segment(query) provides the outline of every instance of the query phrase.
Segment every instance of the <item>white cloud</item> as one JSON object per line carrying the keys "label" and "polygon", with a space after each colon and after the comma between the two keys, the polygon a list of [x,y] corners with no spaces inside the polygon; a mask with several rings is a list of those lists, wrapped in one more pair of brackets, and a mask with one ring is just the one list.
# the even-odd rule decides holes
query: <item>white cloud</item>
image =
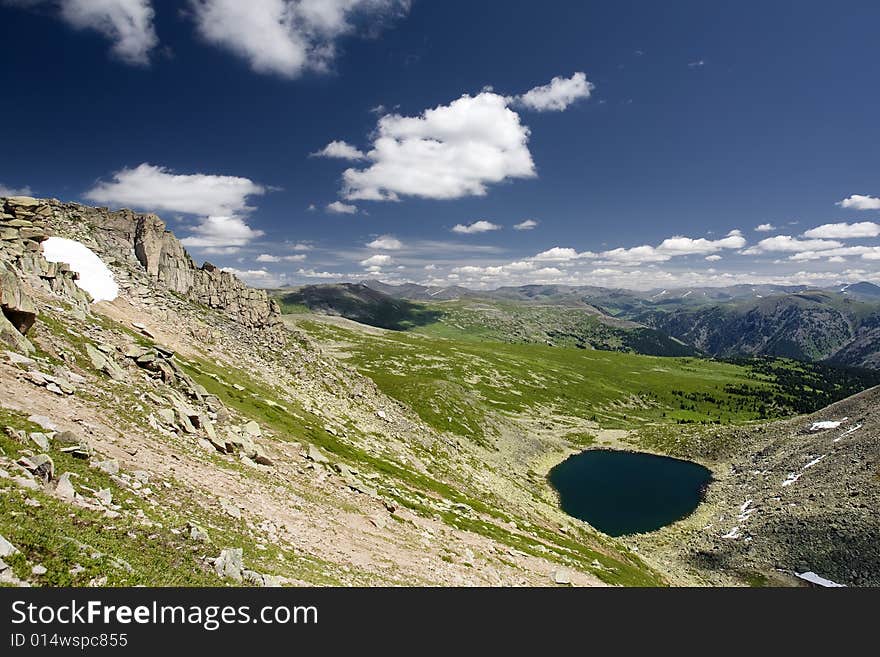
{"label": "white cloud", "polygon": [[377,254],[360,261],[360,264],[365,267],[379,267],[393,264],[393,260],[391,256]]}
{"label": "white cloud", "polygon": [[10,187],[0,183],[0,197],[19,196],[31,196],[33,192],[30,187],[26,186],[19,188]]}
{"label": "white cloud", "polygon": [[474,195],[481,196],[487,194],[487,185],[515,178],[530,178],[536,175],[533,161],[527,146],[529,131],[520,121],[519,115],[507,107],[508,99],[495,93],[483,92],[474,97],[465,95],[449,104],[430,109],[415,117],[405,117],[393,113],[379,118],[375,139],[367,155],[372,164],[362,169],[349,168],[343,174],[343,193],[347,199],[396,200],[402,195],[436,199],[453,199]]}
{"label": "white cloud", "polygon": [[277,274],[270,272],[264,268],[260,269],[244,270],[231,267],[223,267],[224,271],[231,273],[249,285],[256,287],[270,288],[273,287],[279,287],[286,282],[286,274]]}
{"label": "white cloud", "polygon": [[351,204],[347,204],[339,201],[330,202],[326,207],[326,211],[335,214],[356,214],[358,210],[357,206]]}
{"label": "white cloud", "polygon": [[806,261],[819,260],[827,257],[829,261],[833,258],[841,258],[849,256],[859,256],[864,259],[869,260],[880,259],[880,246],[850,246],[824,250],[811,250],[798,252],[788,258],[793,261]]}
{"label": "white cloud", "polygon": [[777,229],[777,227],[770,223],[766,223],[756,226],[754,230],[757,232],[769,232],[773,231]]}
{"label": "white cloud", "polygon": [[233,253],[240,247],[263,235],[263,231],[255,230],[248,226],[241,217],[233,216],[208,216],[203,219],[200,224],[193,228],[191,235],[180,241],[184,246],[204,249],[208,252],[221,253]]}
{"label": "white cloud", "polygon": [[513,226],[514,229],[520,231],[531,230],[537,227],[539,223],[537,220],[531,219],[527,219]]}
{"label": "white cloud", "polygon": [[198,174],[176,174],[163,167],[143,163],[133,169],[125,168],[113,174],[113,182],[101,182],[84,194],[85,198],[98,203],[120,206],[127,206],[143,210],[176,212],[199,215],[232,215],[249,212],[252,208],[247,203],[248,197],[264,194],[268,189],[246,178],[230,176]]}
{"label": "white cloud", "polygon": [[366,247],[377,250],[399,250],[403,248],[403,243],[398,239],[390,235],[383,235],[366,244]]}
{"label": "white cloud", "polygon": [[353,277],[350,274],[338,273],[323,271],[317,271],[314,269],[306,269],[300,268],[296,273],[300,275],[309,278],[334,279],[345,279]]}
{"label": "white cloud", "polygon": [[336,56],[336,42],[341,36],[355,32],[355,23],[370,23],[374,28],[390,17],[406,14],[411,0],[254,0],[248,3],[237,0],[190,0],[198,33],[208,42],[226,49],[247,60],[254,71],[293,78],[308,70],[326,71]]}
{"label": "white cloud", "polygon": [[289,247],[295,251],[308,251],[312,249],[311,245],[304,243],[297,243]]}
{"label": "white cloud", "polygon": [[460,224],[456,224],[451,230],[456,233],[463,234],[477,234],[501,229],[503,227],[485,220],[478,220],[468,225]]}
{"label": "white cloud", "polygon": [[527,92],[513,99],[515,104],[538,112],[551,111],[563,111],[578,99],[590,97],[594,85],[587,80],[584,72],[576,72],[570,78],[554,77],[549,84],[533,88]]}
{"label": "white cloud", "polygon": [[150,53],[159,43],[153,24],[154,16],[151,0],[7,0],[7,4],[25,7],[49,6],[57,10],[61,19],[76,29],[87,29],[97,31],[113,42],[112,51],[115,56],[128,64],[145,65],[149,63]]}
{"label": "white cloud", "polygon": [[545,261],[558,262],[574,260],[579,258],[592,256],[596,254],[588,253],[582,254],[577,252],[575,249],[566,247],[554,247],[537,254],[530,259],[536,261]]}
{"label": "white cloud", "polygon": [[144,163],[133,169],[125,168],[115,173],[111,182],[101,181],[83,196],[94,202],[158,212],[166,211],[202,216],[201,222],[193,229],[192,235],[181,240],[184,245],[209,250],[214,253],[233,252],[264,233],[249,227],[243,218],[254,209],[248,202],[249,197],[265,194],[267,189],[247,178],[230,176],[199,174],[176,174],[165,168]]}
{"label": "white cloud", "polygon": [[356,161],[365,159],[366,155],[361,151],[352,145],[344,141],[338,140],[333,140],[322,149],[310,155],[314,157],[333,158]]}
{"label": "white cloud", "polygon": [[722,256],[716,254],[714,255],[710,255],[705,257],[705,260],[711,262],[715,262],[719,261],[723,259]]}
{"label": "white cloud", "polygon": [[747,244],[740,230],[732,230],[723,239],[711,240],[704,238],[692,238],[681,236],[675,236],[665,239],[657,246],[644,245],[630,248],[618,248],[603,252],[598,256],[609,261],[624,264],[637,264],[655,262],[665,262],[676,256],[699,255],[712,254],[725,249],[741,249]]}
{"label": "white cloud", "polygon": [[840,207],[858,210],[880,210],[880,198],[866,195],[852,195],[847,198],[837,203]]}
{"label": "white cloud", "polygon": [[112,273],[104,262],[96,254],[83,244],[74,240],[56,237],[50,237],[42,243],[43,256],[50,262],[61,262],[69,264],[71,269],[80,275],[75,282],[77,286],[89,293],[94,301],[113,301],[118,295],[119,289]]}
{"label": "white cloud", "polygon": [[843,246],[839,241],[817,239],[809,240],[802,240],[786,235],[781,235],[762,240],[757,244],[742,252],[746,255],[755,255],[773,252],[793,252],[826,250],[836,248]]}
{"label": "white cloud", "polygon": [[308,257],[304,254],[295,255],[279,256],[268,254],[260,254],[256,259],[257,262],[264,263],[298,262],[302,262]]}
{"label": "white cloud", "polygon": [[705,66],[706,62],[702,59],[700,59],[688,63],[688,67],[691,68],[699,68]]}
{"label": "white cloud", "polygon": [[880,224],[872,222],[861,222],[857,223],[843,223],[825,224],[809,230],[804,233],[804,237],[815,238],[844,239],[875,237],[880,236]]}

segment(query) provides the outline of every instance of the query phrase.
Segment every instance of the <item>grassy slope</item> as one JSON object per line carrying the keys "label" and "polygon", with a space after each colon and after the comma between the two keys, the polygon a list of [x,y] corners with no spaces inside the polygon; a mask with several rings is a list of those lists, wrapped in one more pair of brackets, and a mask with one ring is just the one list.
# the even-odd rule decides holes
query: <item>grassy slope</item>
{"label": "grassy slope", "polygon": [[486,437],[487,416],[494,412],[523,414],[546,408],[565,415],[594,420],[604,428],[631,428],[652,424],[693,423],[729,424],[788,415],[844,397],[875,383],[819,366],[787,361],[765,361],[734,363],[694,358],[667,358],[539,345],[451,339],[390,332],[376,336],[315,322],[299,324],[319,339],[344,343],[353,365],[376,382],[385,393],[407,404],[433,427],[481,441]]}

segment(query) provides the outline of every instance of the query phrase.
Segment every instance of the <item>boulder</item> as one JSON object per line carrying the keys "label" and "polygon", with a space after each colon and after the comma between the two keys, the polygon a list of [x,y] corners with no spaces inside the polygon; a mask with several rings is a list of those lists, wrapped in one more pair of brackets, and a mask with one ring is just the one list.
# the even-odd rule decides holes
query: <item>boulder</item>
{"label": "boulder", "polygon": [[319,464],[327,464],[331,461],[316,447],[314,445],[310,445],[308,451],[308,458],[312,461]]}
{"label": "boulder", "polygon": [[8,557],[18,553],[18,549],[13,546],[6,538],[0,535],[0,557]]}
{"label": "boulder", "polygon": [[218,576],[239,582],[243,581],[243,550],[240,548],[224,548],[214,562],[214,569]]}
{"label": "boulder", "polygon": [[66,501],[72,501],[77,498],[77,493],[70,480],[71,473],[66,472],[59,477],[55,490],[56,496]]}
{"label": "boulder", "polygon": [[46,453],[28,457],[23,457],[18,460],[18,464],[23,467],[45,483],[50,482],[54,476],[54,463],[51,458]]}

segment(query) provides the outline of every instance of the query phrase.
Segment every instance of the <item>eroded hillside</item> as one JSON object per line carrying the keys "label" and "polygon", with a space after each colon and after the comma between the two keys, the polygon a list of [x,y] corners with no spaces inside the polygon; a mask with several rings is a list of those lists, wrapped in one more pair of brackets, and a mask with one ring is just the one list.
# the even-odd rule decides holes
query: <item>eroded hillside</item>
{"label": "eroded hillside", "polygon": [[[664,578],[623,545],[563,516],[550,496],[536,495],[536,486],[487,459],[480,447],[428,426],[410,409],[384,395],[371,381],[341,363],[299,331],[282,327],[272,301],[208,264],[198,268],[157,217],[21,197],[2,200],[3,338],[6,345],[0,365],[0,448],[0,535],[4,536],[1,573],[5,583],[92,585],[346,584],[542,585],[661,584]],[[45,262],[39,245],[48,234],[74,239],[88,246],[111,268],[121,292],[113,302],[90,303],[67,266]]]}

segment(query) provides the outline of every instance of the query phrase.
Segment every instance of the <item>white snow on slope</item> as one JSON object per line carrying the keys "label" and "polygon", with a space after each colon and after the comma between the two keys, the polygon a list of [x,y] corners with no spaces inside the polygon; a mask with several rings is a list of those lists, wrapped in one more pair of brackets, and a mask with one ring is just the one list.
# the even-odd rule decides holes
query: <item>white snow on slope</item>
{"label": "white snow on slope", "polygon": [[822,421],[813,423],[810,428],[810,431],[815,431],[838,428],[847,418],[843,418],[843,420],[839,421]]}
{"label": "white snow on slope", "polygon": [[77,286],[90,294],[95,302],[102,301],[113,301],[118,295],[119,289],[111,271],[95,253],[83,244],[77,241],[58,237],[50,237],[42,243],[44,257],[50,262],[60,262],[67,263],[71,269],[79,274],[79,278],[76,282]]}

